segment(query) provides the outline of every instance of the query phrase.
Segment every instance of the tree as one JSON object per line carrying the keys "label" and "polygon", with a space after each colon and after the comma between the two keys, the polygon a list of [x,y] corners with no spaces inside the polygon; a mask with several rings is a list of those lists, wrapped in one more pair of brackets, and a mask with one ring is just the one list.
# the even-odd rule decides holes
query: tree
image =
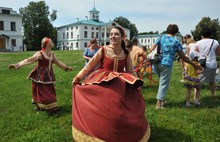
{"label": "tree", "polygon": [[50,37],[55,43],[56,39],[56,30],[51,23],[53,21],[57,18],[56,12],[58,12],[55,10],[54,9],[50,15],[49,8],[46,4],[45,1],[40,1],[38,2],[30,2],[28,6],[23,8],[20,8],[19,11],[23,17],[22,19],[23,23],[24,37],[24,43],[26,46],[27,50],[37,50],[41,49],[41,41],[43,38],[44,37]]}
{"label": "tree", "polygon": [[219,20],[217,19],[213,19],[212,21],[210,17],[203,17],[201,20],[196,26],[194,31],[191,31],[192,34],[195,40],[200,40],[201,38],[201,34],[203,33],[201,33],[203,28],[206,27],[210,28],[212,32],[212,34],[211,38],[213,38],[219,41],[220,41],[220,27]]}
{"label": "tree", "polygon": [[150,31],[151,32],[146,32],[138,33],[138,35],[142,35],[151,34],[159,34],[159,32],[157,30],[156,32]]}
{"label": "tree", "polygon": [[122,27],[130,29],[130,38],[134,38],[132,37],[137,36],[138,32],[138,31],[135,24],[131,23],[128,19],[121,16],[119,17],[117,17],[113,20],[116,22],[122,26]]}

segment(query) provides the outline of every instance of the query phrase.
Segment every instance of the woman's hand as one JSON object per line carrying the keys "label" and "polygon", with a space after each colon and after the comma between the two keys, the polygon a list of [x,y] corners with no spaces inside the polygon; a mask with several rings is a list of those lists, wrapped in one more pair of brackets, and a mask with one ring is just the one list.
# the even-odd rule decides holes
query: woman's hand
{"label": "woman's hand", "polygon": [[197,64],[194,64],[194,68],[197,70],[202,71],[204,70],[204,68]]}
{"label": "woman's hand", "polygon": [[19,69],[21,67],[17,64],[11,64],[7,67],[10,69]]}
{"label": "woman's hand", "polygon": [[79,78],[75,76],[73,79],[72,84],[73,87],[80,82],[80,79]]}
{"label": "woman's hand", "polygon": [[201,74],[204,70],[204,69],[205,68],[201,67],[203,69],[197,70],[196,71],[197,74]]}
{"label": "woman's hand", "polygon": [[66,71],[66,72],[74,70],[71,68],[73,67],[66,66],[64,70]]}

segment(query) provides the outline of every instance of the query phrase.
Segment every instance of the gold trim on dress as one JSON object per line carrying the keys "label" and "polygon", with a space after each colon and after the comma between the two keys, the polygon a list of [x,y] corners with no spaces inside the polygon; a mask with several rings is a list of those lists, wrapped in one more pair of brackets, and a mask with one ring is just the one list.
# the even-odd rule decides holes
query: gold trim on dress
{"label": "gold trim on dress", "polygon": [[[73,140],[76,142],[106,142],[98,138],[92,137],[88,135],[81,132],[74,127],[72,125],[72,132]],[[149,140],[151,131],[149,124],[148,125],[147,131],[146,131],[144,136],[143,137],[139,142],[147,142]]]}
{"label": "gold trim on dress", "polygon": [[36,104],[39,106],[39,107],[47,110],[58,106],[56,101],[55,103],[54,101],[54,103],[47,104],[47,105],[39,103]]}
{"label": "gold trim on dress", "polygon": [[122,54],[120,54],[118,55],[113,52],[116,57],[111,57],[111,56],[107,54],[107,47],[113,50],[112,51],[114,50],[108,46],[105,46],[104,49],[104,54],[105,54],[107,58],[113,59],[117,58],[119,60],[124,60],[126,57],[125,53],[123,52],[124,53],[123,56],[123,57],[118,56]]}
{"label": "gold trim on dress", "polygon": [[149,140],[151,132],[150,125],[148,123],[147,131],[146,131],[144,136],[143,137],[139,142],[147,142]]}
{"label": "gold trim on dress", "polygon": [[94,137],[92,137],[81,132],[72,126],[72,132],[73,140],[76,142],[106,142],[102,140]]}

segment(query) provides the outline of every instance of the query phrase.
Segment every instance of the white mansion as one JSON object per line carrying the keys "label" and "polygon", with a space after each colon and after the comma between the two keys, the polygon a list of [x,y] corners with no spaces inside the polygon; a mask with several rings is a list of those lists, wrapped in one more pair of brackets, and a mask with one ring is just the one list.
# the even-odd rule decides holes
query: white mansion
{"label": "white mansion", "polygon": [[[61,50],[82,50],[87,47],[91,39],[96,38],[97,42],[98,40],[99,45],[108,45],[109,43],[109,34],[112,27],[113,26],[118,26],[122,27],[117,23],[112,21],[107,22],[103,22],[99,20],[99,11],[97,11],[95,7],[93,9],[89,11],[90,16],[88,19],[87,15],[85,20],[81,20],[77,19],[77,22],[59,27],[57,29],[57,47]],[[130,38],[130,30],[125,28],[122,28],[125,30],[127,38]]]}
{"label": "white mansion", "polygon": [[23,51],[23,43],[22,26],[22,16],[15,11],[11,10],[13,9],[11,8],[0,7],[0,51]]}

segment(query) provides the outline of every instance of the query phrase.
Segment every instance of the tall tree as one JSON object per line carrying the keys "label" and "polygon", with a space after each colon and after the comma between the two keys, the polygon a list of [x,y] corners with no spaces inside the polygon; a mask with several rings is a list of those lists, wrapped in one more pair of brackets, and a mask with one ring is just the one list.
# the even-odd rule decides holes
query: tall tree
{"label": "tall tree", "polygon": [[130,29],[130,38],[134,38],[132,37],[137,36],[138,32],[138,31],[135,24],[130,22],[128,19],[121,16],[119,17],[117,17],[113,20],[116,22],[122,26],[122,27]]}
{"label": "tall tree", "polygon": [[200,40],[201,38],[202,31],[203,27],[207,27],[211,29],[212,31],[212,37],[210,38],[213,38],[219,41],[220,41],[220,27],[219,20],[217,19],[213,19],[213,20],[209,17],[203,17],[201,20],[196,26],[194,31],[191,31],[192,34],[195,40]]}
{"label": "tall tree", "polygon": [[56,41],[56,30],[51,23],[52,21],[56,20],[57,16],[56,13],[57,11],[55,10],[54,9],[50,15],[49,8],[46,4],[45,1],[40,1],[38,2],[30,2],[28,6],[23,8],[20,8],[19,11],[23,17],[23,21],[24,39],[24,43],[26,46],[27,50],[37,50],[41,49],[41,41],[43,37],[49,37]]}

